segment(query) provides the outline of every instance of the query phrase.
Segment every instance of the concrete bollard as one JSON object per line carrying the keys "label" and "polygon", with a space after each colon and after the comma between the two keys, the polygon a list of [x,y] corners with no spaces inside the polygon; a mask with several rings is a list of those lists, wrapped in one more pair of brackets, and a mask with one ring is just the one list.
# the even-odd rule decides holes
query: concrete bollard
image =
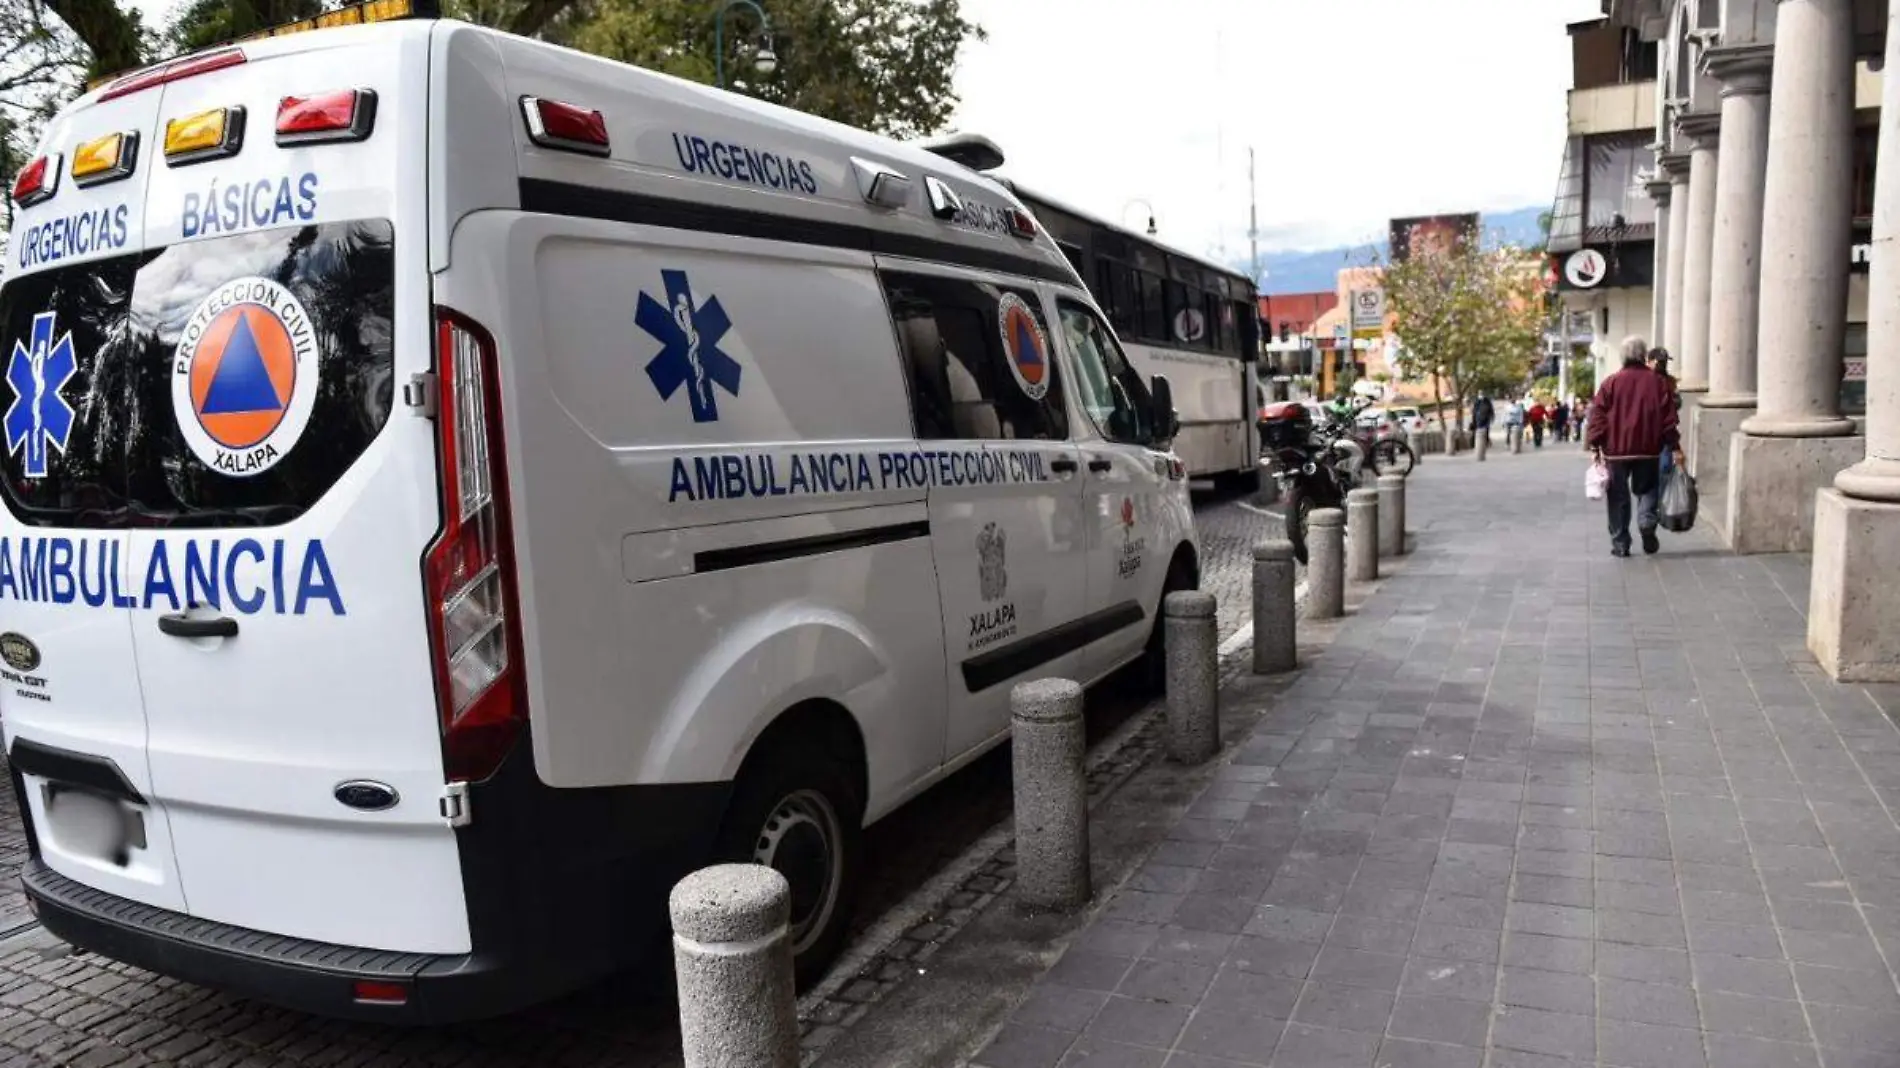
{"label": "concrete bollard", "polygon": [[1083,689],[1074,681],[1050,678],[1018,683],[1010,693],[1018,897],[1027,905],[1065,910],[1084,904],[1090,896],[1089,850],[1084,766],[1085,734]]}
{"label": "concrete bollard", "polygon": [[1523,427],[1509,427],[1507,431],[1511,453],[1515,455],[1522,453],[1524,431]]}
{"label": "concrete bollard", "polygon": [[1171,759],[1182,764],[1200,764],[1213,757],[1219,751],[1218,648],[1217,602],[1213,594],[1200,591],[1179,591],[1168,594],[1164,601],[1166,680],[1167,747]]}
{"label": "concrete bollard", "polygon": [[1490,442],[1489,427],[1478,429],[1475,433],[1475,440],[1474,444],[1475,458],[1478,462],[1485,462]]}
{"label": "concrete bollard", "polygon": [[1270,674],[1290,670],[1296,666],[1295,599],[1295,562],[1292,544],[1283,540],[1256,543],[1253,554],[1252,597],[1253,642],[1253,673]]}
{"label": "concrete bollard", "polygon": [[1379,523],[1378,514],[1379,494],[1377,489],[1354,489],[1348,493],[1347,513],[1347,578],[1356,583],[1378,579],[1379,537]]}
{"label": "concrete bollard", "polygon": [[1309,618],[1322,619],[1338,618],[1344,614],[1344,588],[1345,566],[1344,554],[1345,512],[1336,508],[1320,508],[1312,511],[1308,517],[1307,539],[1309,560],[1307,614]]}
{"label": "concrete bollard", "polygon": [[789,936],[790,887],[782,874],[762,865],[722,864],[695,871],[675,885],[668,900],[673,930],[684,1068],[797,1068],[799,1057],[792,948]]}
{"label": "concrete bollard", "polygon": [[1379,554],[1383,557],[1395,557],[1405,554],[1405,499],[1407,480],[1405,476],[1394,474],[1380,475],[1377,480],[1379,535]]}

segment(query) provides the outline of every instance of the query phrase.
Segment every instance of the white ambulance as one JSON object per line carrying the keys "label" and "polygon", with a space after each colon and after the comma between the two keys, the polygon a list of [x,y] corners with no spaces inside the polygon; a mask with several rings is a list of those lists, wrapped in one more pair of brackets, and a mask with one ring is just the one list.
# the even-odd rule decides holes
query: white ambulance
{"label": "white ambulance", "polygon": [[789,876],[796,947],[807,977],[840,945],[860,829],[1007,737],[1010,683],[1044,675],[1093,681],[1154,651],[1163,591],[1197,585],[1197,549],[1167,384],[1140,380],[1064,257],[1008,191],[960,162],[984,144],[912,147],[737,96],[462,23],[417,19],[279,33],[149,68],[99,86],[57,116],[12,192],[19,208],[0,305],[0,348],[10,393],[0,488],[0,721],[32,852],[23,883],[41,922],[72,943],[145,968],[329,1015],[434,1022],[503,1012],[572,989],[626,962],[665,927],[664,894],[676,878],[713,858],[756,859]]}

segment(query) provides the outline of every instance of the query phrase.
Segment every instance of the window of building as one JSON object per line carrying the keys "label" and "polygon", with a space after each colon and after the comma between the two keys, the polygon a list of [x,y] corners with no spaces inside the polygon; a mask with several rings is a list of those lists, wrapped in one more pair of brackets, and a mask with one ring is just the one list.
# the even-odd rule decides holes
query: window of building
{"label": "window of building", "polygon": [[[1061,381],[1038,296],[1032,291],[922,275],[887,272],[882,279],[911,383],[912,406],[919,439],[1012,440],[1066,440],[1068,433]],[[1031,396],[1006,349],[999,321],[999,306],[1006,293],[1022,299],[1040,331],[1043,345],[1041,372],[1047,387],[1040,397]]]}
{"label": "window of building", "polygon": [[1067,299],[1057,301],[1066,342],[1075,362],[1078,378],[1076,386],[1081,405],[1105,440],[1134,444],[1150,444],[1153,439],[1152,410],[1149,391],[1126,358],[1112,332],[1085,307]]}
{"label": "window of building", "polygon": [[1624,230],[1640,226],[1654,226],[1654,204],[1645,191],[1637,186],[1638,175],[1649,167],[1654,158],[1650,143],[1652,135],[1645,131],[1588,137],[1585,141],[1585,230]]}
{"label": "window of building", "polygon": [[1876,157],[1878,144],[1878,127],[1868,126],[1855,129],[1853,149],[1853,215],[1856,220],[1870,221],[1874,211],[1875,191],[1874,186]]}
{"label": "window of building", "polygon": [[1866,373],[1868,342],[1868,325],[1863,322],[1848,322],[1846,326],[1844,341],[1843,378],[1840,389],[1840,410],[1845,414],[1864,414],[1866,410]]}

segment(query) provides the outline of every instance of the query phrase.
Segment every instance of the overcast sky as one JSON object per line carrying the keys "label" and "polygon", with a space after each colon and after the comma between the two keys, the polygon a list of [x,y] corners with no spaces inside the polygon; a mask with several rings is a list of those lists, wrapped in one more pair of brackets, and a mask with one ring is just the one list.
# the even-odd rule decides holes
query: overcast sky
{"label": "overcast sky", "polygon": [[1319,248],[1383,235],[1386,219],[1405,215],[1550,205],[1561,161],[1571,69],[1566,24],[1601,15],[1601,0],[961,0],[966,14],[986,29],[989,41],[968,46],[956,79],[962,101],[954,126],[994,138],[1009,160],[1005,171],[1034,189],[1127,225],[1146,225],[1145,209],[1127,203],[1138,197],[1153,204],[1161,238],[1191,251],[1237,259],[1247,254],[1247,149],[1255,148],[1261,249]]}
{"label": "overcast sky", "polygon": [[[1403,215],[1548,206],[1557,180],[1571,72],[1566,23],[1599,16],[1602,0],[961,0],[965,14],[987,30],[988,41],[967,45],[955,79],[962,101],[952,126],[993,137],[1010,160],[1006,172],[1047,195],[1130,225],[1145,225],[1147,209],[1127,205],[1136,198],[1152,203],[1162,238],[1193,252],[1237,260],[1247,252],[1247,149],[1254,147],[1262,250],[1321,247],[1381,237],[1386,219]],[[159,19],[177,0],[132,0]]]}

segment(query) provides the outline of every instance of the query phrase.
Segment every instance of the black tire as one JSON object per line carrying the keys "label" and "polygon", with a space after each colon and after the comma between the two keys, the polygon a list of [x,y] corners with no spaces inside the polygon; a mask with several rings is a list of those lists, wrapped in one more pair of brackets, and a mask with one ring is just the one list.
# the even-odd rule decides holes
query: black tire
{"label": "black tire", "polygon": [[1197,584],[1190,565],[1185,557],[1177,557],[1171,564],[1165,581],[1161,599],[1157,603],[1150,634],[1138,666],[1141,689],[1149,696],[1165,696],[1166,685],[1165,625],[1164,606],[1168,593],[1195,588]]}
{"label": "black tire", "polygon": [[1409,476],[1416,463],[1416,455],[1408,443],[1396,438],[1388,438],[1376,443],[1373,452],[1373,465],[1375,473],[1382,474],[1389,473]]}
{"label": "black tire", "polygon": [[802,989],[821,978],[843,946],[849,922],[860,855],[860,828],[863,806],[849,760],[820,746],[815,739],[784,739],[756,751],[746,761],[721,828],[717,856],[728,862],[764,864],[780,871],[792,886],[791,932],[798,986]]}
{"label": "black tire", "polygon": [[1285,519],[1287,539],[1292,545],[1295,557],[1302,566],[1308,563],[1308,553],[1306,535],[1307,518],[1314,506],[1312,496],[1304,484],[1293,480],[1287,487],[1281,503]]}

